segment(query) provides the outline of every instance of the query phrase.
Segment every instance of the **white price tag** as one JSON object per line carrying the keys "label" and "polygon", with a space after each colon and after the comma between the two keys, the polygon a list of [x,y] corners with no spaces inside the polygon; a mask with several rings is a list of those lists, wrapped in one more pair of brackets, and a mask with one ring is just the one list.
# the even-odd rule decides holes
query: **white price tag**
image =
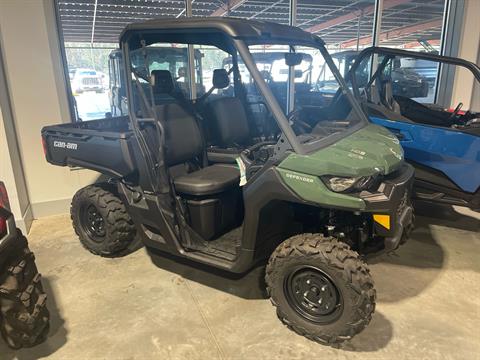
{"label": "white price tag", "polygon": [[246,176],[246,169],[245,165],[243,161],[240,157],[237,157],[236,160],[237,164],[239,168],[240,174],[240,179],[239,186],[243,186],[247,183]]}

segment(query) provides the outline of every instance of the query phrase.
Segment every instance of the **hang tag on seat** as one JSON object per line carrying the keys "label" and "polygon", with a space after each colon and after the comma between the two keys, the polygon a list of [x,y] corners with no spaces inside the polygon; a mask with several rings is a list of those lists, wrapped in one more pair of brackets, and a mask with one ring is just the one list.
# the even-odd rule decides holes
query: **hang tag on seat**
{"label": "hang tag on seat", "polygon": [[240,157],[237,157],[236,160],[237,164],[239,168],[240,174],[240,179],[239,186],[243,186],[247,183],[246,174],[246,169],[245,165],[243,161]]}

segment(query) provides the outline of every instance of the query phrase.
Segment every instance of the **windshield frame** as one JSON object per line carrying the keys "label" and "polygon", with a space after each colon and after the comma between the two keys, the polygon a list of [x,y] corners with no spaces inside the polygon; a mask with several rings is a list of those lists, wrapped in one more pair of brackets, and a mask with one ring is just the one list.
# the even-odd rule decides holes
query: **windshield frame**
{"label": "windshield frame", "polygon": [[[326,49],[322,40],[318,36],[313,36],[314,41],[310,42],[296,41],[286,41],[271,39],[263,41],[256,39],[258,41],[244,41],[240,39],[235,39],[234,43],[242,59],[254,80],[265,98],[270,109],[282,131],[296,153],[303,154],[308,154],[333,144],[359,130],[370,123],[360,104],[348,87],[344,79],[340,73],[327,49]],[[324,138],[316,139],[305,143],[301,143],[291,127],[286,114],[284,113],[270,89],[261,75],[255,63],[254,58],[249,49],[249,45],[271,45],[269,44],[281,45],[285,45],[297,47],[308,47],[317,49],[323,57],[327,65],[333,74],[339,85],[339,89],[348,99],[352,106],[353,116],[358,118],[358,123],[341,132],[333,134]]]}

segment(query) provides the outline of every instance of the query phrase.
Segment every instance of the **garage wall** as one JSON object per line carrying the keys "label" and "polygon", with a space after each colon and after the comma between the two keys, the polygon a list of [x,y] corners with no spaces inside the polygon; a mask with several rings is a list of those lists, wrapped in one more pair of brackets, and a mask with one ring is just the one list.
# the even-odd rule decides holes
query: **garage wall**
{"label": "garage wall", "polygon": [[4,119],[4,121],[13,121],[18,140],[19,151],[28,190],[28,198],[35,218],[48,215],[67,212],[71,197],[78,188],[94,181],[98,174],[83,170],[74,171],[49,165],[45,160],[41,143],[40,131],[43,126],[51,124],[70,121],[65,84],[60,57],[58,36],[56,31],[53,0],[1,0],[0,5],[0,38],[3,49],[2,54],[12,113],[12,119]]}

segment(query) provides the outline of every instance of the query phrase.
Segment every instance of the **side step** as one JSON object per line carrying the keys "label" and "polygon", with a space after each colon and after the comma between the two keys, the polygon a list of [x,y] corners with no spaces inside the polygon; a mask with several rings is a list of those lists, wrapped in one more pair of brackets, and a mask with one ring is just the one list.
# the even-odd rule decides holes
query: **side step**
{"label": "side step", "polygon": [[458,198],[454,198],[449,196],[444,193],[440,192],[428,193],[423,193],[418,191],[414,191],[413,197],[420,200],[431,201],[439,202],[452,205],[467,206],[468,206],[468,202],[464,200]]}

